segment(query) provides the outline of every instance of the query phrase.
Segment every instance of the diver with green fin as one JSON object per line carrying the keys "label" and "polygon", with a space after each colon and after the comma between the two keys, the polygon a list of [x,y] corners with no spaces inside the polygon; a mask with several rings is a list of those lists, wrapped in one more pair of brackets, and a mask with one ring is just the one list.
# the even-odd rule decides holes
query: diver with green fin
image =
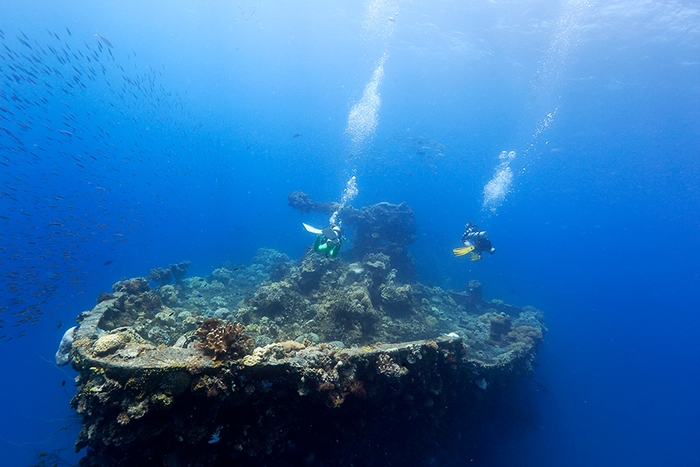
{"label": "diver with green fin", "polygon": [[457,248],[453,249],[453,254],[458,257],[471,253],[471,261],[476,261],[482,259],[482,252],[486,251],[487,253],[492,254],[496,251],[488,238],[488,234],[486,231],[482,231],[469,220],[465,226],[465,231],[461,239],[464,247]]}
{"label": "diver with green fin", "polygon": [[303,223],[304,228],[309,232],[317,235],[313,247],[314,251],[325,255],[331,258],[335,258],[338,254],[341,248],[344,238],[341,227],[332,223],[326,228],[322,230]]}

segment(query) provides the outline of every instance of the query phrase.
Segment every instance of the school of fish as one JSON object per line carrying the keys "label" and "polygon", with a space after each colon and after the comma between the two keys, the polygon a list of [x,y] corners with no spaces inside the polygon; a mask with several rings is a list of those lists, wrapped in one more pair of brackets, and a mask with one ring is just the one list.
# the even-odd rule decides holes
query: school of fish
{"label": "school of fish", "polygon": [[[98,34],[81,38],[67,28],[59,33],[48,29],[36,38],[19,31],[11,36],[0,29],[0,235],[0,342],[22,336],[43,318],[64,315],[71,305],[71,300],[85,291],[85,285],[107,270],[129,241],[148,242],[146,218],[151,226],[161,218],[174,215],[183,199],[177,196],[176,178],[197,176],[197,170],[178,154],[188,152],[201,136],[181,95],[166,90],[160,83],[164,67],[143,66],[137,61],[135,52],[118,55],[118,49],[108,38]],[[144,167],[149,177],[144,179]]]}

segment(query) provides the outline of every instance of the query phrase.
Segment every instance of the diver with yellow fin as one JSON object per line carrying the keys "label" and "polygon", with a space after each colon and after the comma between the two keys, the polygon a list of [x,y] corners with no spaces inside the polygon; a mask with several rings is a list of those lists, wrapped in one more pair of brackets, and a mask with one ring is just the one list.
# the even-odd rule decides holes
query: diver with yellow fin
{"label": "diver with yellow fin", "polygon": [[482,231],[475,225],[468,221],[465,227],[465,231],[461,239],[464,247],[457,248],[453,249],[453,254],[458,257],[471,253],[471,261],[481,260],[483,251],[485,251],[490,254],[494,253],[495,249],[488,238],[488,234],[486,231]]}
{"label": "diver with yellow fin", "polygon": [[307,224],[303,223],[304,228],[309,232],[317,235],[316,239],[313,246],[314,251],[326,255],[331,258],[335,258],[338,254],[342,245],[344,238],[340,226],[333,224],[322,230],[314,227]]}

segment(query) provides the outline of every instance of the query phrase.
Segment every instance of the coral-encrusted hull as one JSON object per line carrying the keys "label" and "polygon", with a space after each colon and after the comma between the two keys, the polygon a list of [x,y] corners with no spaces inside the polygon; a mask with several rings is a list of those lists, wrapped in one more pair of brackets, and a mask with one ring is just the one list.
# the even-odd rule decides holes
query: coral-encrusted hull
{"label": "coral-encrusted hull", "polygon": [[516,308],[497,301],[484,302],[479,284],[474,281],[466,292],[445,292],[439,288],[398,282],[386,254],[368,254],[363,261],[349,264],[310,253],[296,264],[272,250],[262,250],[251,267],[219,268],[206,278],[187,278],[173,285],[160,282],[154,290],[141,278],[116,283],[113,294],[102,294],[98,306],[80,315],[70,355],[79,374],[78,391],[72,403],[82,418],[83,427],[75,448],[90,447],[81,466],[152,465],[223,466],[234,465],[346,465],[371,462],[383,465],[376,452],[386,453],[394,465],[412,465],[417,455],[449,456],[479,446],[479,433],[495,411],[502,420],[519,377],[530,375],[532,362],[545,330],[541,313],[533,308]]}

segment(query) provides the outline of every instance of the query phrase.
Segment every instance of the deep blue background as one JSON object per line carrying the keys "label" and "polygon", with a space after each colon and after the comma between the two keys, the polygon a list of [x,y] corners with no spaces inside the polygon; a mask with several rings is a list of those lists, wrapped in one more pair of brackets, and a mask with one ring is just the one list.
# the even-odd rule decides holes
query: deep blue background
{"label": "deep blue background", "polygon": [[[380,201],[406,202],[415,209],[419,240],[412,247],[421,281],[459,289],[472,279],[482,280],[486,297],[544,309],[549,329],[534,378],[551,392],[532,396],[541,416],[525,433],[502,441],[497,465],[699,466],[700,460],[699,346],[700,172],[697,144],[700,139],[700,11],[692,2],[479,2],[466,6],[460,1],[402,2],[388,9],[395,21],[380,20],[385,35],[363,25],[370,2],[249,3],[165,1],[143,2],[14,2],[0,1],[2,44],[17,52],[27,52],[17,38],[22,30],[34,44],[55,44],[47,28],[73,47],[97,46],[96,31],[115,45],[107,77],[113,84],[149,74],[157,84],[146,98],[123,97],[98,79],[86,92],[17,110],[8,95],[42,96],[42,89],[8,79],[9,68],[3,68],[3,105],[16,116],[0,123],[22,137],[27,147],[45,147],[37,159],[9,150],[17,144],[1,133],[2,153],[12,161],[2,172],[3,189],[19,190],[14,199],[2,197],[2,303],[17,297],[7,289],[8,277],[19,270],[25,298],[38,290],[26,274],[38,266],[42,284],[56,285],[42,318],[22,337],[0,344],[2,365],[0,444],[4,465],[28,465],[38,452],[64,448],[67,460],[78,426],[68,405],[72,377],[51,364],[60,337],[76,316],[120,278],[147,274],[150,268],[190,259],[190,274],[205,274],[222,261],[247,261],[259,247],[272,247],[298,258],[311,241],[299,222],[320,224],[326,220],[313,215],[302,217],[286,205],[286,194],[299,188],[322,200],[336,200],[355,169],[360,193],[353,203],[358,207]],[[356,158],[345,130],[348,116],[383,53],[387,53],[377,131]],[[496,212],[481,209],[483,187],[494,174],[501,150],[515,150],[513,190]],[[474,264],[451,256],[468,218],[489,230],[498,253]],[[57,122],[67,109],[77,117],[83,141],[56,142],[36,117],[47,115]],[[108,139],[112,151],[97,163],[86,155],[82,168],[56,150],[83,155]],[[20,332],[9,309],[3,313],[7,336]],[[52,233],[51,221],[59,221],[80,239]],[[557,109],[550,126],[535,136],[546,114]],[[40,249],[55,250],[58,260],[41,260]],[[18,130],[17,121],[28,123],[32,131]]]}

